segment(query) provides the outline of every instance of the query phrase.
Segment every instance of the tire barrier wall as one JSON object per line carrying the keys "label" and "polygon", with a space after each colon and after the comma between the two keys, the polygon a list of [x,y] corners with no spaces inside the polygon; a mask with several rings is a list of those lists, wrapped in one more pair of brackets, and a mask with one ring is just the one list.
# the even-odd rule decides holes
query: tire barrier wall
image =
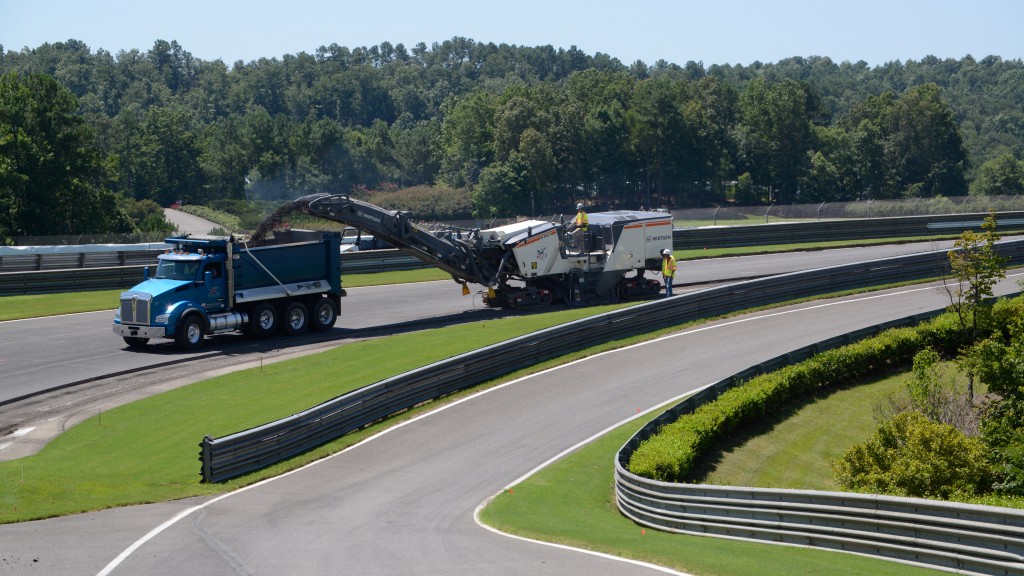
{"label": "tire barrier wall", "polygon": [[[790,300],[855,289],[945,276],[949,269],[947,251],[936,251],[787,274],[725,285],[634,306],[554,327],[454,357],[372,384],[276,422],[216,439],[208,436],[200,443],[203,481],[217,482],[251,472],[337,438],[380,419],[427,401],[506,375],[511,372],[596,345],[679,325],[685,322]],[[997,250],[1013,266],[1024,265],[1024,239],[997,244]]]}
{"label": "tire barrier wall", "polygon": [[939,310],[863,329],[792,351],[707,386],[649,422],[620,449],[615,460],[615,496],[619,511],[640,525],[669,532],[818,547],[875,556],[910,564],[967,574],[1024,575],[1024,510],[868,494],[674,483],[651,480],[628,472],[628,462],[639,445],[663,427],[750,378],[802,361],[822,351],[851,343],[889,328],[912,325],[943,311]]}

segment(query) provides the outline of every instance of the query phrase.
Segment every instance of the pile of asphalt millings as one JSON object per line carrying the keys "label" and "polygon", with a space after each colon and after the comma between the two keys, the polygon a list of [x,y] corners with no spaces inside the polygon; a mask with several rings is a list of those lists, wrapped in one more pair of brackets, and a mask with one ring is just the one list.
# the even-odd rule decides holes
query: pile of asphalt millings
{"label": "pile of asphalt millings", "polygon": [[248,246],[259,246],[265,241],[268,234],[274,229],[279,226],[285,216],[293,212],[303,211],[308,207],[307,203],[297,201],[293,201],[284,204],[278,208],[259,225],[248,241]]}

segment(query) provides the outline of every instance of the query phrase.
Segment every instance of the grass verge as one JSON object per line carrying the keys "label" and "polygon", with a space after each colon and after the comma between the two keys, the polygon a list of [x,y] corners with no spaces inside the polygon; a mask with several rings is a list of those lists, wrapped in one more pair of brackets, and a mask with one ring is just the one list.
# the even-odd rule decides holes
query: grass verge
{"label": "grass verge", "polygon": [[53,440],[36,455],[0,464],[0,523],[28,520],[110,507],[224,492],[298,467],[357,442],[371,432],[365,431],[347,436],[288,461],[221,484],[200,484],[198,442],[206,435],[219,436],[256,426],[303,410],[344,393],[433,362],[497,342],[615,308],[622,305],[526,315],[357,342],[322,353],[224,375],[96,414]]}
{"label": "grass verge", "polygon": [[[0,297],[0,321],[4,321],[85,312],[116,309],[122,289],[96,291],[74,292],[54,294],[25,295]],[[422,268],[408,271],[345,275],[343,282],[345,288],[451,279],[450,275],[436,268]]]}
{"label": "grass verge", "polygon": [[864,247],[891,244],[904,244],[908,243],[951,240],[959,237],[954,235],[947,236],[932,236],[876,239],[867,239],[848,241],[813,242],[726,248],[695,249],[679,250],[675,251],[676,259],[687,260],[731,256],[744,256],[801,251],[825,250],[826,249]]}
{"label": "grass verge", "polygon": [[640,527],[620,514],[615,506],[612,469],[614,454],[643,423],[634,422],[623,426],[587,445],[497,496],[480,514],[481,520],[502,531],[534,539],[578,547],[665,566],[694,575],[765,576],[819,575],[839,576],[871,574],[875,576],[901,576],[934,574],[938,572],[881,560],[820,550],[752,543],[723,539],[666,533]]}
{"label": "grass verge", "polygon": [[906,377],[904,372],[837,390],[815,395],[791,409],[778,414],[773,418],[744,429],[742,434],[734,435],[702,459],[701,465],[695,472],[696,482],[723,485],[840,491],[832,476],[828,462],[838,459],[854,445],[867,439],[878,427],[873,415],[876,404],[901,388]]}
{"label": "grass verge", "polygon": [[402,271],[355,274],[344,275],[342,279],[345,288],[350,288],[379,285],[445,280],[451,281],[451,275],[438,268],[429,267]]}
{"label": "grass verge", "polygon": [[[891,395],[906,395],[906,382],[911,376],[906,372],[898,372],[859,384],[814,396],[771,419],[745,428],[708,452],[694,471],[693,482],[723,485],[834,491],[841,491],[831,472],[830,462],[840,459],[853,445],[866,441],[875,431],[879,423],[875,417],[876,407]],[[1024,509],[1024,497],[991,494],[956,500],[965,503]],[[953,361],[939,364],[944,384],[949,385],[959,378],[961,386],[965,385],[966,376],[959,372]],[[983,383],[975,382],[975,393],[983,397],[987,391]]]}
{"label": "grass verge", "polygon": [[52,294],[8,296],[0,297],[0,321],[4,321],[102,310],[109,309],[113,319],[113,312],[117,307],[121,290],[109,290]]}
{"label": "grass verge", "polygon": [[[204,435],[218,436],[256,426],[305,409],[349,391],[432,362],[509,338],[621,307],[617,305],[550,312],[449,327],[349,344],[328,352],[221,376],[98,414],[67,431],[34,456],[0,464],[0,523],[28,520],[117,506],[225,492],[290,470],[354,444],[378,429],[402,421],[398,417],[368,430],[351,434],[293,459],[221,484],[212,485],[199,483],[198,442]],[[577,352],[507,376],[505,380],[602,351],[628,345],[687,327],[682,325]],[[232,406],[232,410],[219,410],[218,406]],[[248,399],[244,404],[236,401],[240,396]],[[395,357],[395,348],[405,351]]]}
{"label": "grass verge", "polygon": [[[348,345],[335,351],[220,377],[103,413],[70,430],[33,458],[0,464],[0,522],[11,522],[116,506],[224,492],[287,471],[337,451],[426,408],[422,408],[378,426],[349,435],[289,461],[219,485],[199,484],[196,442],[203,434],[222,435],[298,411],[344,392],[406,370],[465,351],[452,343],[467,342],[483,345],[608,309],[604,307],[528,316],[433,330],[425,341],[419,333]],[[859,574],[871,569],[881,575],[922,573],[897,564],[826,552],[657,533],[640,529],[615,511],[611,489],[611,457],[637,426],[634,422],[574,454],[514,489],[515,499],[505,503],[505,493],[483,515],[507,531],[517,531],[490,516],[509,508],[516,522],[527,520],[525,535],[592,548],[673,567],[697,574]],[[601,350],[623,346],[682,328],[676,327],[575,354],[569,360]],[[423,352],[397,362],[392,353],[395,347]],[[530,501],[537,481],[549,503]],[[534,371],[567,361],[564,357],[519,373]],[[235,407],[230,411],[212,411],[208,407],[224,403]],[[547,478],[548,473],[561,473],[567,480]],[[248,399],[244,406],[233,402],[242,394]],[[345,382],[336,382],[338,373],[346,375]],[[558,472],[564,464],[576,468]]]}

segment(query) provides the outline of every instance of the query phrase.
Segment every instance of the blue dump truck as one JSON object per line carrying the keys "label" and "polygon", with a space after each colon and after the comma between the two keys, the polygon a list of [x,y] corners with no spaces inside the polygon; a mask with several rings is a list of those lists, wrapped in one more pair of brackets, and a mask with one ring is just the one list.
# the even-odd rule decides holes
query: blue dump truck
{"label": "blue dump truck", "polygon": [[340,234],[294,230],[274,231],[272,238],[260,239],[258,247],[233,237],[207,236],[170,237],[165,242],[174,247],[158,257],[158,265],[153,275],[146,269],[145,280],[120,296],[120,306],[115,314],[113,329],[131,347],[143,347],[153,338],[173,339],[179,348],[190,351],[199,348],[207,334],[242,331],[261,338],[274,333],[295,334],[308,330],[328,330],[335,324],[340,308],[340,298],[346,294],[341,286]]}

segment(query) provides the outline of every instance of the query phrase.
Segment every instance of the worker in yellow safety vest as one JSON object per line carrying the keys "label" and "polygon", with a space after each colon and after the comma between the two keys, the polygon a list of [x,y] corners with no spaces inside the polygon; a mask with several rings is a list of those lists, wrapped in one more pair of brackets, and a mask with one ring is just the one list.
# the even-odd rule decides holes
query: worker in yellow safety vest
{"label": "worker in yellow safety vest", "polygon": [[669,249],[663,249],[661,253],[663,257],[662,262],[662,273],[665,281],[666,297],[672,297],[672,288],[674,275],[677,269],[676,260],[672,253]]}
{"label": "worker in yellow safety vest", "polygon": [[586,251],[585,243],[586,233],[588,229],[589,223],[588,217],[584,209],[584,205],[580,202],[577,206],[577,214],[573,222],[574,227],[573,232],[573,238],[579,252]]}

